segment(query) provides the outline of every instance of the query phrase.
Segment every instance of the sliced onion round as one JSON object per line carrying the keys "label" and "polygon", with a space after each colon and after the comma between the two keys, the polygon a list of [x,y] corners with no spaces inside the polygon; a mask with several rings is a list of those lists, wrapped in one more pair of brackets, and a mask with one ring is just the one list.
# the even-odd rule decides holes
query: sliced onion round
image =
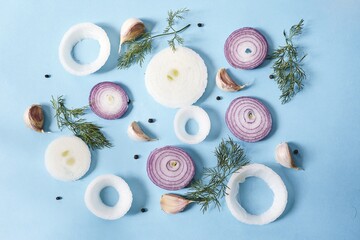
{"label": "sliced onion round", "polygon": [[156,185],[161,188],[168,190],[178,190],[183,188],[187,186],[190,182],[194,176],[195,172],[194,164],[191,158],[185,151],[180,148],[172,146],[164,146],[166,147],[159,148],[152,151],[149,156],[147,162],[147,173],[151,181]]}
{"label": "sliced onion round", "polygon": [[[132,193],[128,185],[122,178],[112,174],[106,174],[97,177],[89,184],[86,190],[84,198],[87,208],[95,215],[100,218],[108,220],[112,220],[119,219],[127,213],[131,206],[133,198]],[[101,191],[107,187],[112,187],[118,192],[119,198],[118,202],[112,207],[107,205],[102,202],[100,195]]]}
{"label": "sliced onion round", "polygon": [[79,138],[75,136],[63,136],[65,137],[60,137],[52,141],[48,146],[45,153],[45,164],[46,168],[50,175],[56,179],[63,181],[74,181],[79,179],[86,174],[89,169],[91,161],[91,154],[89,149],[85,142]]}
{"label": "sliced onion round", "polygon": [[102,118],[111,120],[119,118],[124,115],[128,107],[128,96],[122,87],[112,82],[102,82],[95,85],[92,89],[90,93],[89,100],[90,107],[93,112],[97,115]]}
{"label": "sliced onion round", "polygon": [[[282,214],[286,207],[288,194],[286,187],[280,176],[276,173],[270,168],[264,165],[260,164],[251,164],[241,168],[232,175],[228,183],[225,197],[227,205],[230,211],[235,218],[240,221],[244,223],[249,224],[260,225],[267,224],[275,220]],[[268,210],[263,213],[259,215],[253,215],[248,213],[240,204],[238,200],[239,190],[239,184],[245,181],[247,177],[257,177],[265,181],[272,191],[274,197],[272,205]]]}
{"label": "sliced onion round", "polygon": [[147,67],[145,75],[145,82],[148,93],[159,103],[167,107],[174,108],[189,106],[196,102],[203,94],[207,85],[207,69],[203,60],[197,53],[190,49],[185,47],[178,47],[175,52],[169,48],[163,50],[153,57]]}
{"label": "sliced onion round", "polygon": [[[97,71],[104,65],[108,58],[110,54],[110,42],[108,37],[105,31],[100,27],[92,23],[81,23],[73,26],[65,33],[61,41],[59,48],[59,59],[65,70],[74,75],[82,76],[91,74]],[[96,60],[88,64],[80,64],[74,60],[71,52],[74,46],[79,42],[84,39],[90,39],[97,40],[100,46],[99,54]]]}
{"label": "sliced onion round", "polygon": [[256,142],[261,140],[267,136],[270,133],[272,125],[272,120],[270,112],[265,105],[258,100],[254,98],[250,97],[240,97],[233,100],[230,104],[226,112],[226,116],[225,120],[227,125],[229,129],[235,136],[241,140],[248,142]]}
{"label": "sliced onion round", "polygon": [[225,56],[230,65],[236,68],[245,69],[252,69],[258,67],[265,59],[267,54],[268,48],[268,44],[264,36],[258,31],[253,28],[246,27],[237,30],[231,33],[227,39],[224,48]]}

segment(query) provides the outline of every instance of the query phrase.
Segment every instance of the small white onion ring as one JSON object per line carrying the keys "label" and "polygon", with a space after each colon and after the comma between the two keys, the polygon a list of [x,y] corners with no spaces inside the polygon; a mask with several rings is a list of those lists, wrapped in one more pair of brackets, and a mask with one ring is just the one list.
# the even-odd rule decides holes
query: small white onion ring
{"label": "small white onion ring", "polygon": [[[230,211],[235,218],[240,221],[247,224],[259,225],[263,225],[274,221],[282,214],[285,209],[287,202],[288,193],[285,185],[280,176],[276,173],[270,168],[262,164],[252,164],[245,166],[240,169],[232,175],[227,185],[226,195],[225,197],[227,205]],[[272,205],[268,210],[263,213],[259,215],[253,215],[248,213],[240,204],[237,199],[237,196],[239,192],[239,184],[245,181],[247,177],[257,177],[265,181],[265,183],[269,186],[273,193],[274,197]]]}
{"label": "small white onion ring", "polygon": [[225,42],[224,48],[225,56],[227,60],[233,67],[243,69],[252,69],[258,67],[265,59],[267,54],[268,48],[268,44],[264,36],[260,32],[253,28],[245,27],[232,32]]}
{"label": "small white onion ring", "polygon": [[[84,199],[87,207],[93,214],[100,218],[108,220],[112,220],[119,219],[127,213],[131,206],[133,198],[132,193],[128,185],[122,178],[112,174],[108,174],[99,176],[92,181],[88,186],[86,190]],[[108,206],[101,201],[100,192],[107,187],[112,187],[118,192],[119,198],[118,202],[112,207]]]}
{"label": "small white onion ring", "polygon": [[[175,133],[178,139],[185,143],[192,144],[196,144],[202,142],[206,138],[210,131],[211,125],[210,119],[208,115],[205,110],[200,107],[196,106],[190,106],[179,109],[175,116],[174,123],[174,127]],[[196,134],[192,135],[187,132],[185,128],[187,122],[192,119],[195,120],[199,126],[199,130]]]}
{"label": "small white onion ring", "polygon": [[170,48],[166,48],[155,55],[148,64],[145,75],[145,83],[148,93],[153,97],[155,101],[167,107],[174,108],[189,106],[196,102],[203,94],[207,85],[207,69],[204,61],[199,54],[189,48],[183,47],[177,47],[175,52]]}
{"label": "small white onion ring", "polygon": [[[65,70],[74,75],[82,76],[91,74],[97,71],[104,65],[108,58],[110,54],[110,42],[108,37],[105,31],[100,27],[92,23],[81,23],[71,27],[64,35],[61,41],[59,48],[59,59]],[[99,54],[96,60],[88,64],[80,64],[76,61],[74,59],[71,52],[74,46],[83,39],[93,39],[99,42],[100,47]]]}

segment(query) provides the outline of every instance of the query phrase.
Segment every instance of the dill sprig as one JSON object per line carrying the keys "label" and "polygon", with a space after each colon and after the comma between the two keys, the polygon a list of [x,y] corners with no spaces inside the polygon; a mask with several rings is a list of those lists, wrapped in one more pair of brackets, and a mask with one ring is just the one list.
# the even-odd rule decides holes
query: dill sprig
{"label": "dill sprig", "polygon": [[210,168],[204,168],[203,174],[202,178],[193,182],[190,187],[190,191],[185,195],[186,198],[195,202],[201,205],[201,211],[206,212],[212,204],[220,210],[221,204],[221,199],[226,195],[227,183],[227,178],[232,174],[242,167],[248,164],[249,162],[242,147],[230,138],[227,140],[222,140],[218,147],[215,150],[215,155],[217,159],[217,166]]}
{"label": "dill sprig", "polygon": [[117,65],[119,69],[125,69],[130,67],[133,63],[139,64],[141,67],[143,63],[147,54],[151,52],[152,48],[152,40],[158,37],[170,35],[173,35],[172,39],[168,40],[168,44],[174,52],[176,49],[176,42],[180,45],[184,44],[184,39],[178,34],[191,26],[189,24],[178,30],[175,29],[176,20],[180,20],[184,19],[184,15],[190,10],[186,8],[183,8],[175,11],[170,10],[168,13],[167,22],[168,24],[162,34],[154,35],[147,33],[142,34],[139,38],[133,40],[125,43],[127,45],[127,49],[124,53],[119,56]]}
{"label": "dill sprig", "polygon": [[106,138],[101,131],[101,127],[98,126],[80,117],[85,114],[85,110],[88,108],[87,106],[79,108],[69,109],[65,106],[65,101],[62,95],[55,100],[53,96],[51,101],[52,107],[55,111],[55,117],[57,121],[57,125],[60,130],[63,130],[65,127],[71,130],[74,134],[76,136],[80,138],[92,149],[100,149],[106,147],[110,148],[112,145]]}
{"label": "dill sprig", "polygon": [[289,34],[284,30],[283,34],[285,38],[286,45],[280,47],[273,52],[271,56],[272,59],[276,59],[273,65],[274,74],[274,80],[277,82],[278,86],[282,93],[280,97],[282,104],[289,102],[297,93],[303,89],[303,82],[306,78],[305,72],[302,68],[302,62],[306,55],[306,54],[299,58],[298,49],[294,45],[292,41],[294,36],[298,36],[302,33],[303,25],[304,20],[302,18],[298,24],[294,25],[290,28]]}

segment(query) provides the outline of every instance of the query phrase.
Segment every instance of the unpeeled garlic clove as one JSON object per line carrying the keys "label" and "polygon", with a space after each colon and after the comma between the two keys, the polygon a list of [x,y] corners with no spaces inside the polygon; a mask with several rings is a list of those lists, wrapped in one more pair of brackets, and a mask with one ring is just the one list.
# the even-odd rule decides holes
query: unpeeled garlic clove
{"label": "unpeeled garlic clove", "polygon": [[150,137],[146,134],[144,132],[136,121],[133,121],[129,126],[127,131],[130,138],[137,141],[153,141],[158,140]]}
{"label": "unpeeled garlic clove", "polygon": [[277,145],[275,151],[275,159],[278,163],[287,168],[292,168],[298,170],[302,169],[298,167],[295,164],[295,163],[292,158],[289,146],[287,142],[284,142]]}
{"label": "unpeeled garlic clove", "polygon": [[24,114],[24,120],[26,125],[30,128],[38,132],[44,132],[43,128],[44,120],[44,116],[42,108],[42,107],[43,106],[34,104],[35,105],[32,105],[28,108],[27,109]]}
{"label": "unpeeled garlic clove", "polygon": [[220,89],[224,91],[231,92],[238,91],[244,88],[245,88],[246,85],[239,85],[233,81],[226,71],[226,69],[224,68],[222,68],[218,70],[216,77],[216,84]]}
{"label": "unpeeled garlic clove", "polygon": [[193,202],[193,201],[187,199],[179,195],[173,194],[164,194],[163,196],[162,194],[160,201],[161,209],[165,212],[169,214],[175,214],[180,212],[184,210],[187,205]]}
{"label": "unpeeled garlic clove", "polygon": [[119,54],[121,50],[121,45],[125,42],[131,41],[137,38],[142,35],[145,31],[145,26],[143,22],[139,19],[135,18],[129,18],[122,24],[120,33],[120,37]]}

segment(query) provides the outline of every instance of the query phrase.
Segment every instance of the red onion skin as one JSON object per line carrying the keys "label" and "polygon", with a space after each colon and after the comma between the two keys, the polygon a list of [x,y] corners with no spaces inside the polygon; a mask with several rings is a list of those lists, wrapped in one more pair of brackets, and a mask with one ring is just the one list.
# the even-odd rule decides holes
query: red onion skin
{"label": "red onion skin", "polygon": [[[180,148],[172,146],[165,146],[165,147],[154,149],[150,154],[148,158],[147,165],[147,173],[151,181],[156,185],[161,188],[168,190],[178,190],[188,186],[195,174],[195,169],[193,161],[189,155],[185,151]],[[177,166],[172,168],[169,164],[173,161],[177,161]]]}
{"label": "red onion skin", "polygon": [[[265,59],[267,55],[268,49],[268,44],[266,39],[260,32],[253,28],[247,27],[236,30],[230,34],[226,41],[224,46],[224,50],[225,56],[230,65],[231,65],[235,68],[246,69],[253,69],[257,67],[262,64]],[[250,61],[243,61],[238,58],[240,54],[237,50],[238,46],[242,44],[247,44],[252,42],[256,49],[252,49],[252,55],[256,54],[254,58]]]}
{"label": "red onion skin", "polygon": [[[128,101],[129,101],[127,93],[118,84],[111,82],[101,82],[97,84],[91,89],[91,91],[89,97],[89,104],[91,109],[94,113],[100,117],[108,120],[112,120],[117,119],[124,115],[126,112],[128,108]],[[106,88],[111,88],[121,94],[123,104],[118,112],[114,114],[108,114],[103,112],[97,105],[95,98],[97,93],[103,89]]]}
{"label": "red onion skin", "polygon": [[[264,104],[257,99],[250,97],[240,97],[233,100],[230,104],[226,112],[226,116],[225,120],[228,127],[231,132],[238,138],[243,141],[250,142],[255,142],[259,141],[263,139],[270,133],[272,124],[272,120],[270,112]],[[252,117],[249,116],[251,112]]]}

